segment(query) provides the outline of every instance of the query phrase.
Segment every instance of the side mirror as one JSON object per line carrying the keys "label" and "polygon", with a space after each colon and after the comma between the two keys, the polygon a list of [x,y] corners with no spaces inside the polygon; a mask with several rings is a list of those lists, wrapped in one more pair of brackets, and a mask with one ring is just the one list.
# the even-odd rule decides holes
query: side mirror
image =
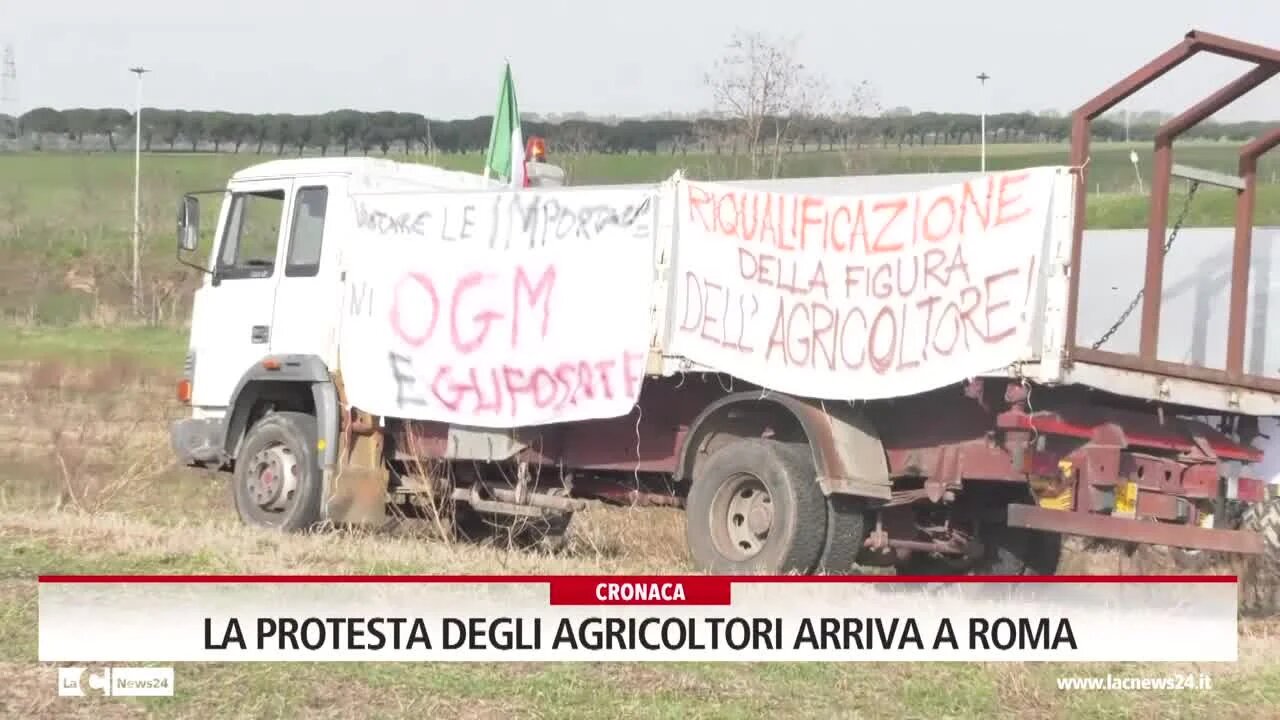
{"label": "side mirror", "polygon": [[192,252],[197,249],[199,241],[199,202],[197,198],[187,194],[180,201],[178,210],[177,227],[177,236],[178,246],[181,251]]}

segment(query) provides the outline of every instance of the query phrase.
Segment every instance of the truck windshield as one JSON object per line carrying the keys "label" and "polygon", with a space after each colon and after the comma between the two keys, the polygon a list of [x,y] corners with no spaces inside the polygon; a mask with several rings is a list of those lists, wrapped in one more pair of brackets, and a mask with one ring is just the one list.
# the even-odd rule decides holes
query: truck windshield
{"label": "truck windshield", "polygon": [[236,193],[232,197],[224,239],[219,258],[219,274],[234,278],[238,274],[250,274],[254,276],[270,275],[275,262],[284,197],[283,191],[264,191],[251,193]]}

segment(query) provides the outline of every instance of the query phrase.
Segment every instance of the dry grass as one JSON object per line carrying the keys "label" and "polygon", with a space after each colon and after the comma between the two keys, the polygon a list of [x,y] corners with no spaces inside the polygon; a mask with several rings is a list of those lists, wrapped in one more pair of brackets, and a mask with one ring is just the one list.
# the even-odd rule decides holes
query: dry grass
{"label": "dry grass", "polygon": [[6,462],[0,504],[6,535],[38,535],[51,541],[108,548],[124,553],[159,554],[191,552],[200,547],[228,558],[244,558],[240,571],[305,571],[313,558],[338,561],[344,571],[355,572],[374,564],[426,572],[657,572],[685,567],[680,513],[667,510],[593,509],[574,518],[567,546],[555,554],[511,550],[496,543],[450,547],[443,523],[390,518],[386,526],[375,531],[349,531],[285,537],[242,527],[234,517],[224,476],[175,467],[170,459],[166,423],[179,411],[154,384],[119,366],[75,371],[55,362],[41,362],[7,375],[20,381],[0,385],[0,404],[8,409],[0,424]]}
{"label": "dry grass", "polygon": [[75,370],[57,361],[45,361],[0,376],[0,380],[20,379],[0,384],[0,401],[8,410],[0,420],[0,439],[5,445],[5,458],[10,464],[8,475],[15,475],[14,466],[24,469],[14,486],[24,502],[51,502],[54,508],[94,514],[120,504],[173,466],[166,448],[164,422],[174,413],[146,383],[135,364],[114,360],[87,370]]}
{"label": "dry grass", "polygon": [[[215,558],[220,571],[232,573],[327,573],[394,572],[457,574],[657,574],[691,571],[683,545],[683,517],[671,510],[645,511],[645,518],[639,513],[600,508],[588,511],[575,520],[568,548],[553,554],[507,548],[496,544],[450,544],[437,541],[429,529],[411,523],[378,531],[336,531],[299,535],[283,535],[277,532],[243,527],[229,514],[217,519],[162,524],[118,513],[81,514],[20,511],[0,512],[0,539],[6,542],[34,542],[53,551],[72,553],[76,548],[91,547],[103,553],[144,559],[191,555]],[[580,537],[644,537],[645,542],[622,551],[620,544],[610,543],[615,549],[602,551],[601,544]]]}
{"label": "dry grass", "polygon": [[0,689],[0,716],[11,718],[51,719],[56,718],[83,718],[87,720],[111,720],[147,717],[147,711],[142,707],[115,702],[105,699],[97,699],[82,703],[72,704],[56,696],[56,670],[51,666],[12,662],[0,662],[0,672],[5,677],[6,685]]}
{"label": "dry grass", "polygon": [[174,467],[170,458],[166,423],[180,411],[153,382],[123,362],[82,369],[47,360],[9,371],[0,387],[0,404],[10,409],[0,420],[0,440],[5,443],[8,482],[0,498],[6,533],[28,533],[130,552],[184,552],[203,546],[227,558],[245,558],[242,571],[306,571],[308,557],[342,558],[345,569],[354,572],[372,563],[424,572],[666,572],[688,568],[684,547],[682,514],[672,510],[593,508],[576,516],[571,524],[567,544],[553,553],[512,549],[499,537],[485,543],[450,545],[446,518],[415,521],[391,517],[383,529],[286,537],[241,527],[232,512],[224,476]]}
{"label": "dry grass", "polygon": [[[616,573],[689,571],[682,512],[657,508],[632,509],[595,506],[574,516],[566,545],[555,552],[513,549],[499,537],[480,544],[452,542],[447,511],[417,521],[391,515],[383,528],[285,537],[241,527],[233,513],[225,476],[174,467],[168,447],[167,423],[183,410],[167,397],[167,388],[135,364],[117,357],[87,367],[48,360],[0,369],[0,439],[7,462],[0,474],[12,481],[0,484],[0,511],[7,533],[38,535],[56,543],[58,537],[139,553],[182,553],[205,547],[244,570],[291,569],[304,572],[313,558],[355,573],[371,563],[429,572]],[[1146,548],[1133,552],[1110,546],[1087,548],[1083,541],[1069,538],[1061,572],[1068,574],[1139,574],[1180,572],[1163,550]],[[1208,571],[1242,574],[1243,566],[1227,564]],[[432,468],[422,467],[422,476],[436,474]]]}
{"label": "dry grass", "polygon": [[[151,700],[54,698],[55,667],[35,664],[35,575],[54,572],[403,573],[495,574],[667,573],[692,571],[685,546],[683,514],[677,510],[593,507],[573,518],[566,546],[558,551],[516,550],[503,545],[448,542],[447,523],[390,518],[383,529],[287,535],[243,527],[233,513],[225,477],[171,467],[164,424],[177,411],[164,386],[126,364],[90,368],[46,362],[0,369],[0,451],[6,461],[0,473],[0,670],[10,681],[0,689],[0,717],[414,717],[438,715],[486,718],[704,717],[1129,718],[1185,717],[1258,718],[1280,698],[1280,619],[1243,619],[1239,662],[1231,664],[737,664],[559,664],[461,665],[357,664],[183,665],[177,671],[178,698]],[[1056,689],[1055,677],[1106,673],[1130,675],[1208,672],[1216,687],[1208,693],[1065,693]],[[1073,541],[1065,561],[1064,572],[1170,572],[1169,560],[1158,553],[1087,550]]]}

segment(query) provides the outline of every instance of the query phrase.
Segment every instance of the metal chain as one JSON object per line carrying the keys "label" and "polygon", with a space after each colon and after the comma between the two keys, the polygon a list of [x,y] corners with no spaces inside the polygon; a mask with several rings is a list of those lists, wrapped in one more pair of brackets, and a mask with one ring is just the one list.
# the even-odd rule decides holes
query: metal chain
{"label": "metal chain", "polygon": [[[1193,198],[1200,184],[1199,181],[1192,181],[1186,198],[1169,236],[1163,247],[1162,260],[1167,255],[1179,232],[1185,220]],[[1137,307],[1145,291],[1143,286],[1137,293],[1127,307],[1115,322],[1091,347],[1096,350],[1106,343],[1118,330]]]}

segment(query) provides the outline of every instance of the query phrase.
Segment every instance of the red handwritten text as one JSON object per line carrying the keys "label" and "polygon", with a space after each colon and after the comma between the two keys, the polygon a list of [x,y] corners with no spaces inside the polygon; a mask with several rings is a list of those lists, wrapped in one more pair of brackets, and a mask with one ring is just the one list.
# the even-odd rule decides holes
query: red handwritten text
{"label": "red handwritten text", "polygon": [[408,272],[393,285],[388,319],[392,333],[405,350],[389,352],[389,367],[399,406],[430,405],[465,414],[514,417],[529,409],[556,410],[596,401],[636,397],[643,377],[644,354],[603,350],[597,356],[550,361],[539,361],[553,327],[557,270],[553,264],[534,267],[519,266],[499,272],[477,271],[433,277],[423,272]]}
{"label": "red handwritten text", "polygon": [[986,230],[1017,221],[1030,212],[1019,189],[1029,174],[1015,173],[969,180],[946,192],[913,194],[900,197],[856,199],[738,190],[716,192],[695,183],[686,184],[688,219],[711,233],[749,243],[770,245],[782,253],[819,248],[828,251],[877,255],[896,252],[925,243],[939,243],[976,230]]}
{"label": "red handwritten text", "polygon": [[389,356],[390,371],[397,388],[397,401],[400,406],[417,405],[434,406],[478,416],[516,416],[529,409],[560,411],[589,401],[633,398],[637,396],[643,378],[644,354],[627,352],[616,357],[564,362],[551,366],[508,366],[468,367],[430,362],[428,358],[418,359],[394,353]]}
{"label": "red handwritten text", "polygon": [[778,367],[841,372],[864,370],[878,376],[908,372],[933,361],[948,361],[1003,342],[1016,334],[1029,309],[1043,227],[1015,225],[1034,213],[1025,172],[989,175],[947,188],[894,197],[848,198],[721,189],[714,185],[687,183],[687,228],[682,253],[677,334],[734,357],[747,356],[765,372]]}
{"label": "red handwritten text", "polygon": [[[539,271],[530,271],[524,267],[516,267],[510,279],[476,271],[464,274],[455,281],[446,281],[443,294],[433,278],[423,273],[407,273],[393,287],[389,318],[392,330],[402,342],[415,349],[432,340],[439,326],[443,308],[451,348],[464,355],[473,353],[486,344],[495,326],[501,323],[510,348],[518,348],[523,330],[526,337],[546,338],[551,315],[551,297],[556,278],[555,267],[548,265]],[[442,296],[448,301],[442,309]]]}

